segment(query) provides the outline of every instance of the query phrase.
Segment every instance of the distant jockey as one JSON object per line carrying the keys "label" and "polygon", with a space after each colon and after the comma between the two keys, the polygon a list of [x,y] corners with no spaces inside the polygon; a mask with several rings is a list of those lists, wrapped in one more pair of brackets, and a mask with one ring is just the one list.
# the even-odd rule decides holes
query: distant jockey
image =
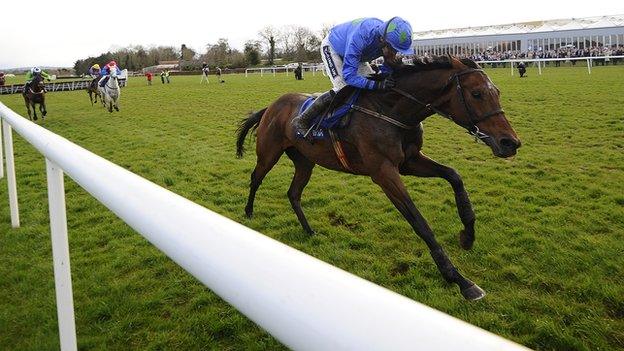
{"label": "distant jockey", "polygon": [[92,65],[88,72],[89,75],[91,75],[91,77],[95,79],[100,77],[100,74],[101,72],[99,64],[96,63]]}
{"label": "distant jockey", "polygon": [[389,75],[392,71],[391,67],[388,63],[398,63],[397,52],[404,54],[413,54],[411,24],[399,17],[395,17],[386,22],[384,22],[376,18],[364,18],[341,24],[332,28],[321,44],[321,55],[327,73],[333,85],[333,89],[319,96],[309,108],[291,121],[298,137],[302,137],[307,131],[311,120],[323,112],[332,100],[334,94],[344,87],[348,85],[362,89],[375,90],[388,90],[394,87],[395,81],[389,76],[382,81],[369,80],[368,76],[374,73],[368,62],[383,55],[385,64],[381,66],[381,73]]}
{"label": "distant jockey", "polygon": [[88,73],[93,79],[90,85],[92,89],[96,90],[98,80],[100,79],[100,75],[101,73],[99,64],[95,63],[91,67],[88,71]]}
{"label": "distant jockey", "polygon": [[109,76],[111,72],[111,71],[115,71],[117,75],[121,75],[121,71],[114,60],[112,60],[106,65],[101,69],[100,73],[102,77],[99,82],[99,87],[104,87],[108,81],[110,77]]}
{"label": "distant jockey", "polygon": [[26,82],[23,89],[24,94],[29,88],[30,90],[30,84],[32,81],[36,76],[40,76],[45,79],[49,81],[50,81],[51,77],[50,75],[43,71],[38,67],[34,67],[29,71],[27,72],[26,77]]}

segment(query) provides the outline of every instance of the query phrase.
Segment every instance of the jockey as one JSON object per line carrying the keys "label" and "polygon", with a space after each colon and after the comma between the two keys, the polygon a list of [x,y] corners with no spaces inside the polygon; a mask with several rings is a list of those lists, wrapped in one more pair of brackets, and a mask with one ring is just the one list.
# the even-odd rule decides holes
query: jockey
{"label": "jockey", "polygon": [[27,72],[26,77],[26,82],[23,89],[24,94],[30,87],[30,84],[35,77],[40,76],[45,79],[49,81],[50,81],[51,77],[50,75],[43,71],[38,67],[34,67],[29,71]]}
{"label": "jockey", "polygon": [[99,82],[99,87],[104,87],[107,82],[108,82],[110,73],[114,70],[119,76],[121,73],[121,71],[114,60],[112,60],[106,65],[101,69],[100,73],[102,77]]}
{"label": "jockey", "polygon": [[395,17],[386,22],[384,22],[376,18],[364,18],[341,24],[332,28],[321,44],[321,56],[325,65],[325,69],[333,85],[333,89],[319,96],[309,108],[300,115],[294,118],[292,122],[294,126],[298,137],[302,137],[308,130],[311,119],[323,112],[328,106],[336,92],[348,85],[361,89],[376,90],[388,90],[395,86],[394,80],[390,77],[380,81],[372,80],[366,77],[374,73],[368,62],[381,56],[384,56],[384,63],[381,67],[381,73],[386,74],[392,73],[392,68],[386,63],[400,63],[400,59],[396,57],[397,53],[406,54],[413,54],[411,24],[399,17]]}
{"label": "jockey", "polygon": [[100,77],[101,71],[99,64],[96,63],[92,65],[88,72],[89,76],[90,75],[95,79]]}

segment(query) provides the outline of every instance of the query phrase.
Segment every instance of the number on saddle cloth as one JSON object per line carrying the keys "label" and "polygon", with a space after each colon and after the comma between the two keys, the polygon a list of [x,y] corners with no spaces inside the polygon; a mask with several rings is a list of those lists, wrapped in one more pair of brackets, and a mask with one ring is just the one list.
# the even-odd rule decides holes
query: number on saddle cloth
{"label": "number on saddle cloth", "polygon": [[[361,89],[355,89],[347,100],[337,107],[333,107],[324,115],[315,116],[312,123],[316,128],[310,132],[314,139],[324,139],[325,137],[323,130],[335,128],[339,127],[339,125],[343,117],[349,113],[353,104],[355,104],[361,92]],[[299,114],[303,113],[306,109],[310,107],[317,97],[311,96],[304,101],[300,108]],[[341,100],[340,91],[335,98]]]}

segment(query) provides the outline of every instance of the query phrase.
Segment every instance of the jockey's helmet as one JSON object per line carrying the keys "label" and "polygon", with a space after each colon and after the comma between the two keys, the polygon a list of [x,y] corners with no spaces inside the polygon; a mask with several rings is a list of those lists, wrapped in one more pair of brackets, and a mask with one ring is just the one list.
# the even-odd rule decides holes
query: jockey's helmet
{"label": "jockey's helmet", "polygon": [[95,63],[92,67],[94,69],[98,69],[99,71],[100,67],[99,64]]}
{"label": "jockey's helmet", "polygon": [[108,65],[108,66],[112,67],[117,65],[115,61],[113,60],[109,62]]}
{"label": "jockey's helmet", "polygon": [[31,73],[36,74],[37,74],[41,73],[41,69],[38,67],[34,67],[31,69]]}
{"label": "jockey's helmet", "polygon": [[412,45],[412,29],[410,23],[399,17],[394,17],[384,24],[384,41],[388,44],[395,50],[403,54],[413,54]]}

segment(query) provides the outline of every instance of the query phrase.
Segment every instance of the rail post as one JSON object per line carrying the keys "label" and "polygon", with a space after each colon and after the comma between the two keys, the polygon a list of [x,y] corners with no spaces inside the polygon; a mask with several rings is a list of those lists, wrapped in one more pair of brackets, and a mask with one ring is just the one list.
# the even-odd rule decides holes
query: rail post
{"label": "rail post", "polygon": [[46,158],[46,163],[48,194],[53,260],[55,283],[55,287],[60,344],[61,351],[73,351],[77,350],[77,345],[71,276],[66,211],[63,172],[56,164]]}
{"label": "rail post", "polygon": [[4,176],[4,160],[3,155],[2,136],[2,124],[0,121],[0,178],[1,180]]}
{"label": "rail post", "polygon": [[4,119],[2,121],[2,129],[4,140],[4,144],[6,164],[7,179],[10,211],[11,217],[11,223],[13,228],[17,228],[20,226],[19,213],[17,194],[16,181],[15,174],[14,157],[11,125]]}

